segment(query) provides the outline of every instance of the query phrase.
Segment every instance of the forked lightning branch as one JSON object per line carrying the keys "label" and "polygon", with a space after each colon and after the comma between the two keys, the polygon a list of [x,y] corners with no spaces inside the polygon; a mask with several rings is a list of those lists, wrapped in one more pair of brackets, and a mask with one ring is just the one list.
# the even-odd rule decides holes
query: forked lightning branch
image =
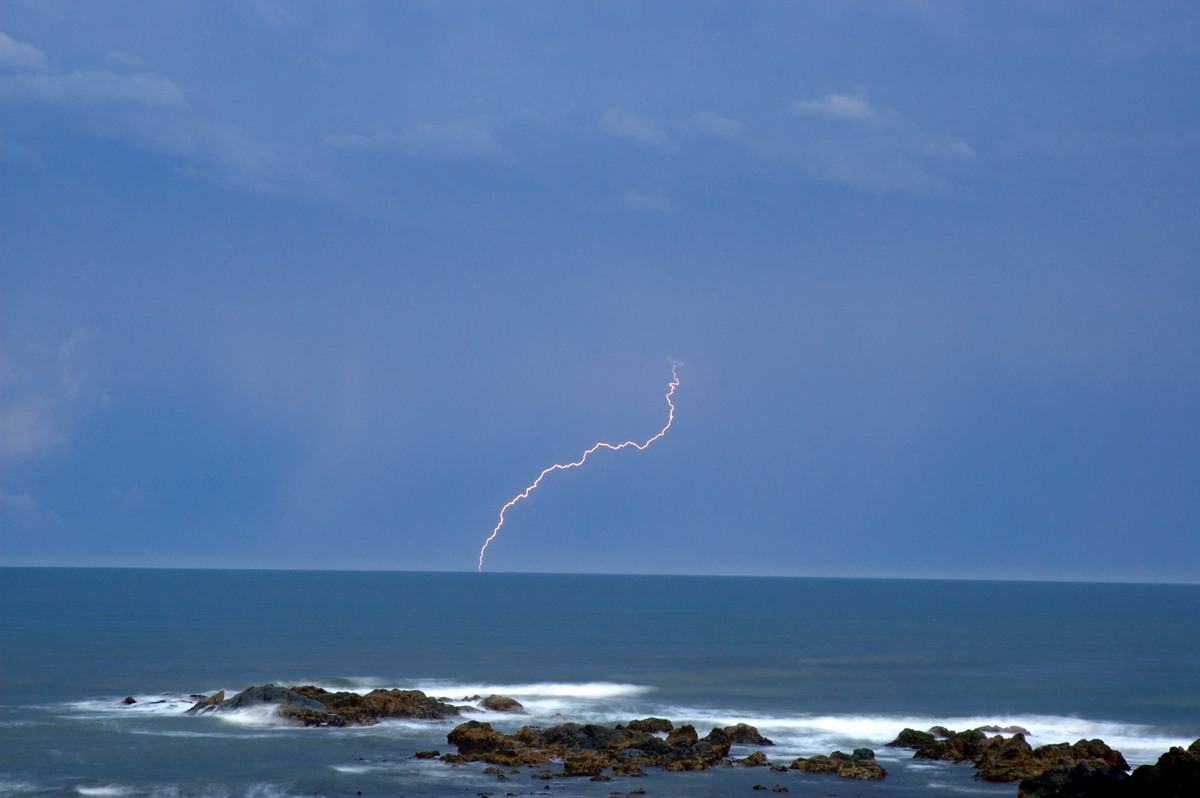
{"label": "forked lightning branch", "polygon": [[672,397],[679,384],[677,370],[683,363],[672,361],[672,377],[665,398],[669,409],[667,421],[659,432],[642,443],[630,440],[620,444],[613,444],[605,442],[599,442],[587,449],[577,461],[549,466],[541,472],[532,484],[502,507],[497,524],[481,548],[478,561],[478,571],[482,571],[485,553],[504,525],[507,511],[519,502],[527,498],[541,483],[548,474],[557,470],[565,470],[582,466],[591,454],[602,448],[616,451],[629,447],[644,450],[651,444],[664,436],[673,423],[675,411]]}

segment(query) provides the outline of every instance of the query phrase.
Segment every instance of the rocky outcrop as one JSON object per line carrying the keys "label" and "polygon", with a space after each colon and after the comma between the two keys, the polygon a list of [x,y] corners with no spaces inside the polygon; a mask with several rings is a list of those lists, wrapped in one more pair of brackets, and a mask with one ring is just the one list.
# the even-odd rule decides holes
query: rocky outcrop
{"label": "rocky outcrop", "polygon": [[905,727],[894,740],[886,744],[888,747],[898,747],[912,749],[919,751],[931,745],[937,740],[933,733],[920,731]]}
{"label": "rocky outcrop", "polygon": [[829,756],[819,755],[808,758],[798,758],[792,762],[791,769],[816,773],[831,773],[843,778],[862,780],[877,780],[886,777],[885,769],[876,762],[874,753],[871,749],[861,748],[854,750],[852,754],[848,755],[840,751],[834,751]]}
{"label": "rocky outcrop", "polygon": [[761,735],[756,727],[745,723],[739,723],[733,726],[729,726],[724,728],[725,733],[728,734],[733,744],[737,745],[770,746],[775,745],[772,741]]}
{"label": "rocky outcrop", "polygon": [[1174,747],[1160,757],[1156,764],[1139,766],[1130,776],[1121,768],[1104,765],[1094,760],[1082,761],[1075,764],[1059,763],[1034,778],[1023,780],[1018,787],[1018,798],[1178,798],[1200,795],[1200,740],[1196,740],[1186,749]]}
{"label": "rocky outcrop", "polygon": [[524,706],[514,699],[504,696],[492,694],[486,697],[480,702],[480,706],[484,709],[496,712],[505,712],[517,714],[525,714]]}
{"label": "rocky outcrop", "polygon": [[766,767],[770,764],[765,754],[760,751],[756,751],[736,763],[744,767]]}
{"label": "rocky outcrop", "polygon": [[1026,740],[1023,732],[1017,732],[1007,738],[1000,735],[988,737],[980,728],[951,734],[944,739],[931,742],[921,737],[921,733],[906,728],[893,744],[900,744],[902,740],[918,746],[914,758],[972,763],[976,770],[976,776],[984,781],[1003,782],[1033,779],[1053,768],[1069,769],[1082,762],[1094,769],[1126,771],[1128,766],[1122,755],[1099,740],[1081,740],[1073,745],[1065,743],[1046,745],[1033,749]]}
{"label": "rocky outcrop", "polygon": [[443,761],[455,763],[480,761],[495,765],[544,765],[554,761],[562,761],[562,772],[545,772],[546,778],[586,776],[592,778],[605,776],[604,771],[611,769],[613,776],[642,775],[644,767],[661,767],[666,770],[703,770],[724,760],[731,745],[730,737],[721,729],[714,729],[702,739],[691,725],[674,729],[665,740],[652,733],[623,726],[610,727],[593,724],[566,723],[544,728],[525,726],[509,736],[497,731],[490,724],[472,720],[457,726],[446,739],[458,748],[458,753],[442,756]]}
{"label": "rocky outcrop", "polygon": [[232,711],[264,706],[275,706],[276,716],[307,726],[338,726],[373,725],[386,718],[412,718],[439,719],[459,715],[459,708],[431,698],[420,690],[374,690],[364,695],[351,692],[331,692],[309,685],[290,688],[270,684],[250,687],[226,700],[223,691],[208,697],[202,697],[187,711],[190,715],[218,711]]}
{"label": "rocky outcrop", "polygon": [[670,733],[675,728],[671,720],[654,717],[649,717],[644,719],[631,721],[627,724],[627,728],[633,731],[653,733]]}

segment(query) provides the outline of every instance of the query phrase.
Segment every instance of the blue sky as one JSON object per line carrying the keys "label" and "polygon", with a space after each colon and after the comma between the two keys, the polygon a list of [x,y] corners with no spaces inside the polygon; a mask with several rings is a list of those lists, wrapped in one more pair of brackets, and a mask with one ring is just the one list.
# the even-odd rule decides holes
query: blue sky
{"label": "blue sky", "polygon": [[554,474],[512,512],[487,557],[488,570],[531,571],[1197,581],[1200,568],[1200,10],[1188,2],[440,3],[343,2],[109,3],[5,0],[0,7],[0,560],[3,564],[471,570],[502,506],[552,463],[573,460],[596,441],[646,440],[664,424],[671,359],[682,360],[675,425],[647,451],[600,452],[582,468]]}

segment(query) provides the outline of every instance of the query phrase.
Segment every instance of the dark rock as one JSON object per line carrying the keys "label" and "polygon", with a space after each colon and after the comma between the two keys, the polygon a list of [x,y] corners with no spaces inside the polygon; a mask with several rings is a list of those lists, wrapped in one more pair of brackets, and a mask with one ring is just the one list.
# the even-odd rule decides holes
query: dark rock
{"label": "dark rock", "polygon": [[419,751],[414,754],[413,758],[418,759],[435,759],[442,755],[439,750],[433,750],[431,751]]}
{"label": "dark rock", "polygon": [[128,696],[119,703],[126,705],[131,705],[137,703],[135,698]]}
{"label": "dark rock", "polygon": [[946,761],[967,761],[972,759],[977,755],[979,745],[987,738],[983,733],[975,730],[970,730],[958,733],[954,733],[946,739],[937,741],[920,749],[914,754],[914,758],[923,758]]}
{"label": "dark rock", "polygon": [[483,699],[480,706],[485,709],[496,712],[505,712],[521,714],[525,712],[523,705],[514,699],[504,696],[492,694]]}
{"label": "dark rock", "polygon": [[594,776],[611,767],[615,775],[642,775],[644,766],[658,766],[670,770],[701,770],[723,761],[731,745],[729,735],[721,729],[714,729],[702,739],[698,737],[694,728],[687,726],[675,731],[671,738],[663,740],[648,732],[634,730],[624,726],[610,727],[593,724],[566,723],[546,728],[526,726],[511,735],[502,734],[486,723],[469,721],[456,727],[448,736],[448,741],[458,747],[458,753],[442,756],[443,761],[452,763],[478,761],[504,765],[544,764],[554,759],[563,761],[562,776]]}
{"label": "dark rock", "polygon": [[766,755],[760,751],[757,750],[737,763],[745,767],[760,767],[769,765]]}
{"label": "dark rock", "polygon": [[1129,778],[1125,772],[1097,765],[1093,762],[1079,762],[1073,765],[1059,763],[1033,777],[1024,779],[1018,785],[1017,798],[1097,798],[1120,795],[1116,791],[1118,783]]}
{"label": "dark rock", "polygon": [[671,730],[665,741],[668,746],[675,747],[682,745],[689,745],[696,742],[698,738],[697,732],[693,726],[689,724]]}
{"label": "dark rock", "polygon": [[1013,725],[1002,727],[993,724],[981,726],[976,728],[976,730],[988,734],[999,734],[1004,735],[1021,734],[1027,736],[1031,733],[1023,727]]}
{"label": "dark rock", "polygon": [[197,701],[191,708],[186,711],[187,714],[203,714],[209,712],[218,710],[225,699],[225,694],[223,690],[209,696],[191,696]]}
{"label": "dark rock", "polygon": [[385,718],[430,719],[441,719],[458,716],[460,712],[459,708],[430,697],[420,690],[376,689],[364,695],[352,692],[330,692],[318,687],[307,685],[294,688],[294,692],[316,701],[326,712],[338,715],[343,721],[342,725],[372,725]]}
{"label": "dark rock", "polygon": [[789,792],[788,788],[777,784],[771,788],[773,792]]}
{"label": "dark rock", "polygon": [[1136,769],[1122,786],[1125,790],[1121,795],[1151,798],[1177,798],[1200,795],[1200,738],[1186,749],[1174,747],[1160,757],[1155,765],[1143,765]]}
{"label": "dark rock", "polygon": [[927,732],[931,734],[936,738],[940,738],[943,739],[953,737],[956,733],[943,726],[938,725],[930,728]]}
{"label": "dark rock", "polygon": [[728,734],[733,744],[738,745],[767,746],[775,744],[760,734],[757,728],[751,725],[743,723],[738,724],[724,728],[725,733]]}
{"label": "dark rock", "polygon": [[933,733],[923,732],[906,727],[898,735],[894,741],[885,744],[890,747],[899,747],[917,750],[921,750],[937,741]]}
{"label": "dark rock", "polygon": [[649,717],[644,719],[631,721],[627,724],[627,728],[633,731],[652,733],[668,733],[672,731],[674,727],[672,722],[666,719],[654,717]]}
{"label": "dark rock", "polygon": [[756,791],[766,791],[768,788],[764,785],[760,784],[756,784],[751,788]]}
{"label": "dark rock", "polygon": [[887,774],[883,767],[876,762],[874,753],[871,749],[859,748],[851,756],[839,751],[832,752],[829,756],[819,755],[808,758],[797,758],[791,765],[791,769],[819,773],[833,773],[840,777],[861,780],[875,780],[884,778]]}

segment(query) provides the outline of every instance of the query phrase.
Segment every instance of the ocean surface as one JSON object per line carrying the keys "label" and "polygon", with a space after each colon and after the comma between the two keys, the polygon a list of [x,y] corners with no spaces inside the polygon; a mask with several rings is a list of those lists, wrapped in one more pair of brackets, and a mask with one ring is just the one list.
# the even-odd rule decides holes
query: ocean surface
{"label": "ocean surface", "polygon": [[[840,579],[430,573],[0,568],[0,794],[20,796],[422,796],[491,795],[623,796],[640,787],[648,797],[751,795],[755,783],[809,796],[1016,795],[1016,785],[979,783],[968,765],[913,761],[910,752],[884,747],[903,727],[963,729],[990,723],[1027,727],[1033,745],[1100,737],[1137,765],[1200,736],[1200,586]],[[457,721],[389,721],[366,728],[295,728],[260,712],[186,715],[191,695],[265,684],[318,684],[329,689],[419,688],[434,696],[508,695],[525,704],[528,716],[472,715],[506,731],[568,720],[612,724],[653,715],[708,728],[750,722],[777,745],[762,749],[773,763],[864,746],[872,748],[890,775],[880,782],[852,782],[831,776],[737,767],[600,782],[578,779],[539,780],[524,771],[501,783],[480,764],[458,766],[411,758],[419,750],[453,751],[444,738]],[[744,757],[756,749],[736,746],[731,755]]]}

